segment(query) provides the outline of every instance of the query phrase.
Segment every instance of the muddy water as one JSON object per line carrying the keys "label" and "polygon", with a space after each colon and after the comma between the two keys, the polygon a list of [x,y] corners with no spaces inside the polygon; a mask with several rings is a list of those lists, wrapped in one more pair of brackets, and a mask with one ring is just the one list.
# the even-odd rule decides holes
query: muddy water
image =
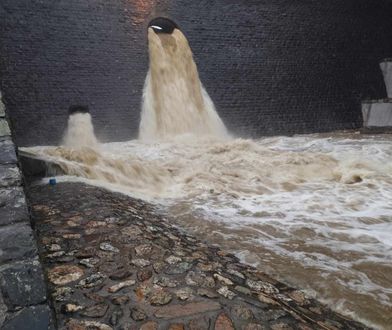
{"label": "muddy water", "polygon": [[85,147],[98,148],[98,141],[95,135],[91,117],[90,113],[74,113],[69,116],[68,120],[67,129],[64,135],[63,140],[63,145],[70,148],[81,147]]}
{"label": "muddy water", "polygon": [[62,180],[83,180],[154,202],[175,218],[178,225],[209,241],[232,251],[245,261],[289,284],[302,288],[337,310],[375,327],[388,330],[392,321],[392,136],[362,136],[354,134],[335,134],[269,138],[257,140],[234,139],[230,140],[196,139],[190,136],[154,143],[147,143],[136,140],[127,142],[101,145],[97,148],[36,147],[23,150],[59,164],[69,176]]}
{"label": "muddy water", "polygon": [[214,104],[200,81],[198,72],[191,49],[185,36],[179,29],[175,29],[171,34],[163,33],[155,33],[152,28],[148,28],[149,59],[149,70],[144,84],[141,118],[139,132],[139,139],[145,141],[160,141],[164,139],[190,133],[200,136],[210,136],[224,138],[228,136],[228,132],[216,111]]}
{"label": "muddy water", "polygon": [[[209,199],[200,197],[190,205],[189,200],[174,204],[169,212],[175,214],[179,225],[190,230],[199,237],[229,249],[245,261],[287,283],[304,289],[333,308],[367,324],[382,329],[390,329],[392,325],[392,173],[391,168],[392,138],[355,138],[342,135],[325,138],[309,136],[260,140],[258,143],[279,154],[272,156],[266,153],[267,161],[258,165],[263,166],[266,176],[262,181],[268,190],[254,195],[213,196]],[[266,170],[272,164],[271,173]]]}
{"label": "muddy water", "polygon": [[281,137],[252,140],[231,138],[215,110],[213,103],[201,83],[188,41],[179,29],[174,29],[173,33],[156,33],[149,27],[148,36],[150,62],[143,95],[143,106],[138,140],[121,143],[99,144],[95,137],[89,114],[79,114],[70,118],[64,146],[24,148],[23,152],[56,164],[66,175],[61,180],[81,180],[148,200],[160,206],[164,212],[168,212],[177,224],[203,239],[232,251],[242,259],[294,286],[303,288],[332,307],[374,327],[391,329],[392,321],[392,136],[361,136],[357,134],[311,135],[287,138]]}

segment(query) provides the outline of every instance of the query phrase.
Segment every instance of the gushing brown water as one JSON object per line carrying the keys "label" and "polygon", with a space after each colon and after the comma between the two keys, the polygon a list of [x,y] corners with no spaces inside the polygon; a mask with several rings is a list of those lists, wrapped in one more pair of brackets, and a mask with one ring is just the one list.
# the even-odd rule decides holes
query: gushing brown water
{"label": "gushing brown water", "polygon": [[392,137],[357,137],[343,134],[328,136],[301,136],[289,138],[280,137],[257,140],[236,140],[222,141],[209,138],[196,140],[192,137],[158,143],[145,143],[139,140],[99,145],[99,149],[83,148],[78,150],[65,147],[35,147],[22,150],[60,165],[72,180],[89,179],[88,183],[100,185],[152,201],[162,206],[180,226],[193,232],[201,238],[220,245],[234,252],[244,260],[292,285],[304,288],[336,309],[378,328],[386,330],[391,323],[392,301],[392,197]]}
{"label": "gushing brown water", "polygon": [[104,183],[127,187],[127,189],[134,190],[136,194],[146,194],[153,198],[159,196],[162,192],[165,182],[170,181],[170,172],[165,168],[149,165],[138,159],[131,156],[121,157],[123,158],[110,157],[96,149],[88,147],[75,148],[59,147],[48,147],[44,149],[35,149],[37,153],[44,152],[45,156],[44,159],[51,163],[56,164],[61,170],[61,172],[71,176],[94,180]]}
{"label": "gushing brown water", "polygon": [[90,116],[79,115],[70,119],[64,146],[23,148],[22,151],[59,165],[66,176],[59,180],[82,180],[155,202],[171,215],[175,222],[202,238],[232,251],[244,260],[292,285],[304,288],[334,308],[379,329],[390,329],[392,308],[392,136],[366,137],[346,134],[297,136],[290,138],[280,137],[256,140],[230,139],[199,79],[189,46],[183,34],[177,29],[170,35],[158,35],[149,29],[150,69],[146,79],[140,128],[140,140],[99,145],[94,137]]}
{"label": "gushing brown water", "polygon": [[143,103],[139,135],[139,139],[146,141],[161,140],[184,134],[192,134],[198,137],[207,135],[220,138],[226,138],[228,134],[224,125],[217,114],[213,103],[201,83],[191,50],[187,40],[180,30],[175,29],[172,34],[156,34],[150,27],[148,31],[150,66],[145,83],[143,95]]}
{"label": "gushing brown water", "polygon": [[99,145],[96,137],[94,133],[94,129],[92,123],[91,117],[89,113],[74,113],[69,116],[67,129],[64,136],[63,142],[64,146],[71,148],[77,148],[84,147],[95,148]]}

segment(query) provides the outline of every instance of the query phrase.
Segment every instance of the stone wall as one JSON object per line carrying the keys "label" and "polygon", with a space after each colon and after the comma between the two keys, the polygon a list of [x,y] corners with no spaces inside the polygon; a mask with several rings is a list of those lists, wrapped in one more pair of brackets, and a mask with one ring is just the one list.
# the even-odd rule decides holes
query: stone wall
{"label": "stone wall", "polygon": [[89,105],[99,138],[103,140],[124,140],[135,136],[137,132],[143,83],[147,69],[146,24],[153,16],[166,15],[176,20],[190,40],[202,79],[230,130],[245,135],[285,134],[333,130],[362,126],[360,99],[379,98],[385,96],[385,87],[378,66],[379,60],[392,55],[392,4],[390,0],[340,0],[321,1],[285,0],[203,0],[197,1],[187,0],[2,0],[0,4],[0,79],[18,145],[51,144],[59,142],[66,123],[68,106],[77,103]]}
{"label": "stone wall", "polygon": [[30,222],[30,218],[22,185],[22,179],[17,163],[15,147],[10,136],[10,131],[5,117],[4,106],[2,102],[0,92],[0,330],[22,329],[41,330],[53,327],[51,320],[51,313],[47,302],[46,287],[42,270],[38,257],[36,244]]}

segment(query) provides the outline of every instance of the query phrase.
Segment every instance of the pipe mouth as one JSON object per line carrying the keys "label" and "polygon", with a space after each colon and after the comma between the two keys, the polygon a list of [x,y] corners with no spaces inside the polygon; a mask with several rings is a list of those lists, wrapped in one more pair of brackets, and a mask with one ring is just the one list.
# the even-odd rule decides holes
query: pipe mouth
{"label": "pipe mouth", "polygon": [[155,33],[160,34],[160,33],[165,34],[172,34],[172,33],[175,29],[179,29],[178,25],[173,21],[167,18],[162,17],[158,17],[152,20],[151,20],[148,26],[148,28],[152,28],[153,29]]}
{"label": "pipe mouth", "polygon": [[392,57],[388,58],[385,58],[381,60],[380,59],[380,63],[392,62]]}
{"label": "pipe mouth", "polygon": [[77,113],[89,113],[89,109],[88,106],[82,105],[72,105],[74,106],[70,106],[68,111],[69,115],[70,115]]}

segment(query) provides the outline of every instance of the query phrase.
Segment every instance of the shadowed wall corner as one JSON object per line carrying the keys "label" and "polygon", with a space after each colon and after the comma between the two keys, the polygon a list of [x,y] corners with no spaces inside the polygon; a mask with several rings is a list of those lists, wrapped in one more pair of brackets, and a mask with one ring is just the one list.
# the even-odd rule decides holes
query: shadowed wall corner
{"label": "shadowed wall corner", "polygon": [[37,248],[30,220],[30,216],[24,194],[22,175],[19,169],[14,143],[11,138],[11,131],[7,123],[6,114],[0,91],[0,267],[0,329],[22,329],[28,324],[30,329],[53,329],[54,319],[47,301],[47,290],[42,269],[38,256]]}

